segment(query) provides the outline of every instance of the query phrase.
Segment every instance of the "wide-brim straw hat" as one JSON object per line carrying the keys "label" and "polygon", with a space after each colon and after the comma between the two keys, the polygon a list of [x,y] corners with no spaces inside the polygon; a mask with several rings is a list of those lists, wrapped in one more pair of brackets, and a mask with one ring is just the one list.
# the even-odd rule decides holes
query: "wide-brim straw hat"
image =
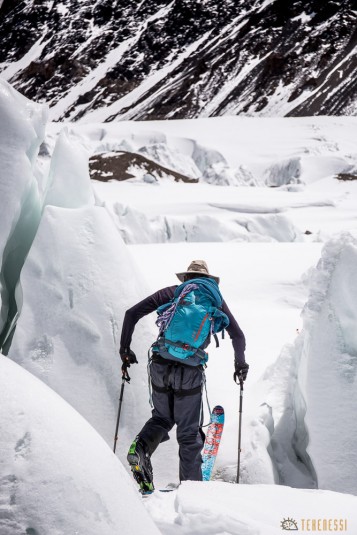
{"label": "wide-brim straw hat", "polygon": [[218,283],[220,282],[220,278],[209,273],[208,267],[206,262],[203,260],[195,260],[190,263],[190,264],[185,272],[176,273],[176,275],[181,282],[184,282],[186,274],[187,275],[192,274],[203,275],[213,279]]}

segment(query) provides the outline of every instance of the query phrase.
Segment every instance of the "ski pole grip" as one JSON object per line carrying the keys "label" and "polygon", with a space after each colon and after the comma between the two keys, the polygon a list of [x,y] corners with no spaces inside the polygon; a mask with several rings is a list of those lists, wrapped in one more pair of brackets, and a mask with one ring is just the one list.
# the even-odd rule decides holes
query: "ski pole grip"
{"label": "ski pole grip", "polygon": [[240,390],[243,391],[244,380],[243,377],[241,370],[240,373],[235,372],[233,376],[235,383],[240,385]]}
{"label": "ski pole grip", "polygon": [[125,381],[129,383],[131,379],[128,372],[128,368],[126,364],[124,363],[122,366],[121,370],[122,372],[122,377],[123,381]]}

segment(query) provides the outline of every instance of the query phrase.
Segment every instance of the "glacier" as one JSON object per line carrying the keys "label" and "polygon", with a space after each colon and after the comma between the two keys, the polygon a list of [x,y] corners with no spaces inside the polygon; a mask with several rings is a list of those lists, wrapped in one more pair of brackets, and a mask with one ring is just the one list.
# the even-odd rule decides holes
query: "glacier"
{"label": "glacier", "polygon": [[[280,121],[268,123],[276,126],[276,136],[262,152],[259,142],[241,159],[232,140],[227,145],[220,137],[229,121],[215,121],[211,135],[198,124],[190,125],[150,125],[151,135],[144,124],[130,125],[126,148],[154,147],[151,155],[174,159],[178,153],[192,156],[197,147],[210,147],[211,162],[220,155],[231,169],[247,164],[258,178],[275,162],[287,162],[297,146],[315,159],[309,171],[317,169],[319,156],[325,159],[325,174],[303,184],[284,184],[278,188],[175,183],[163,180],[159,185],[133,181],[101,183],[90,182],[87,158],[99,148],[115,149],[125,141],[128,124],[64,127],[50,124],[45,134],[46,108],[25,100],[5,82],[1,82],[0,114],[2,139],[0,197],[3,224],[1,228],[2,341],[3,396],[2,417],[7,432],[2,438],[8,457],[26,469],[15,481],[6,458],[0,466],[4,482],[0,504],[5,511],[0,521],[32,535],[58,522],[74,522],[73,516],[63,519],[63,509],[47,504],[51,511],[44,520],[35,515],[45,502],[45,487],[40,483],[51,475],[53,488],[65,494],[69,480],[77,481],[84,503],[76,525],[91,533],[91,499],[84,489],[85,480],[111,512],[100,526],[115,525],[125,534],[126,515],[112,504],[122,501],[152,532],[156,532],[119,461],[125,462],[127,446],[150,414],[145,365],[147,350],[156,335],[152,317],[139,323],[132,346],[141,363],[130,370],[133,380],[125,389],[125,409],[120,427],[118,461],[111,453],[121,377],[118,352],[121,323],[126,309],[162,285],[174,284],[174,270],[185,269],[187,262],[198,254],[222,275],[222,289],[248,336],[247,360],[252,363],[243,432],[242,489],[267,497],[272,485],[327,490],[319,496],[321,507],[333,500],[327,491],[356,495],[355,425],[352,417],[355,404],[356,302],[355,268],[357,244],[354,236],[356,184],[338,182],[332,175],[341,162],[328,159],[336,123],[322,119],[312,129],[310,120],[294,121],[294,132],[278,152],[271,149],[273,143],[280,144],[288,126]],[[222,348],[213,349],[207,374],[213,399],[223,402],[229,416],[213,483],[203,492],[224,496],[234,478],[236,455],[236,385],[226,386],[232,371],[229,341],[222,341]],[[187,483],[171,496],[156,496],[144,505],[159,527],[169,533],[169,524],[193,534],[204,515],[196,503],[190,511],[188,505],[195,487]],[[162,446],[162,455],[153,459],[158,486],[177,479],[177,448],[173,439]],[[230,529],[232,533],[266,533],[262,516],[257,524],[240,512],[226,524],[212,517],[213,529]],[[331,151],[347,163],[355,160],[348,135],[356,130],[355,121],[339,119],[335,135],[340,146]],[[46,456],[54,429],[61,428],[67,438],[56,446],[55,455],[61,467],[65,457],[72,459],[62,474],[52,472]],[[246,123],[246,131],[239,135],[245,148],[262,134],[258,122]],[[83,437],[97,452],[77,466],[69,451],[72,444],[78,460]],[[301,514],[311,495],[291,489]],[[32,484],[41,488],[37,502],[25,501]],[[353,496],[348,496],[346,512],[355,523]],[[104,489],[97,471],[109,472],[108,489]],[[231,225],[239,223],[243,238],[239,240]],[[303,307],[302,326],[297,337],[295,328]],[[191,165],[191,161],[178,155],[178,166]],[[29,445],[29,435],[45,440],[40,448],[38,438]],[[352,231],[333,236],[332,228]],[[74,493],[68,493],[66,504],[74,502]],[[11,316],[10,297],[17,307]],[[15,398],[16,384],[24,387]],[[27,428],[17,416],[24,413]],[[13,256],[6,252],[18,248],[20,252]],[[240,125],[233,119],[230,132]],[[34,415],[40,412],[42,429]],[[314,229],[312,234],[303,234],[306,228]],[[14,485],[19,500],[14,504]],[[12,273],[12,286],[6,275]],[[266,493],[258,489],[267,484]],[[225,513],[219,506],[217,516]]]}

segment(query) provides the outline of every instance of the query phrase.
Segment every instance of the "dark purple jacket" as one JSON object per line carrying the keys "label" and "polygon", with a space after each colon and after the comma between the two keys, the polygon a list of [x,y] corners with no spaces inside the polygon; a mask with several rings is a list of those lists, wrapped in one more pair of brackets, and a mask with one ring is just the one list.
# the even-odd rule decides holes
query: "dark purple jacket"
{"label": "dark purple jacket", "polygon": [[[167,303],[173,299],[175,290],[177,285],[164,288],[149,296],[126,311],[122,330],[120,348],[129,348],[131,343],[132,337],[136,323],[144,316],[154,311],[160,306]],[[226,329],[232,341],[235,357],[235,366],[238,367],[245,363],[245,338],[243,333],[234,317],[230,311],[224,300],[221,309],[229,318],[229,325]]]}

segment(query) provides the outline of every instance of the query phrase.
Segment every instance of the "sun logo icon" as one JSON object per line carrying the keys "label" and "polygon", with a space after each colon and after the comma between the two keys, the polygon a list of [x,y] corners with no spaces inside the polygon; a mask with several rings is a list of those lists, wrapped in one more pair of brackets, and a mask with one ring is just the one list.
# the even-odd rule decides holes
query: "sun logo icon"
{"label": "sun logo icon", "polygon": [[283,519],[283,521],[281,523],[281,528],[284,530],[298,530],[298,526],[296,521],[291,518],[286,518],[288,519]]}

